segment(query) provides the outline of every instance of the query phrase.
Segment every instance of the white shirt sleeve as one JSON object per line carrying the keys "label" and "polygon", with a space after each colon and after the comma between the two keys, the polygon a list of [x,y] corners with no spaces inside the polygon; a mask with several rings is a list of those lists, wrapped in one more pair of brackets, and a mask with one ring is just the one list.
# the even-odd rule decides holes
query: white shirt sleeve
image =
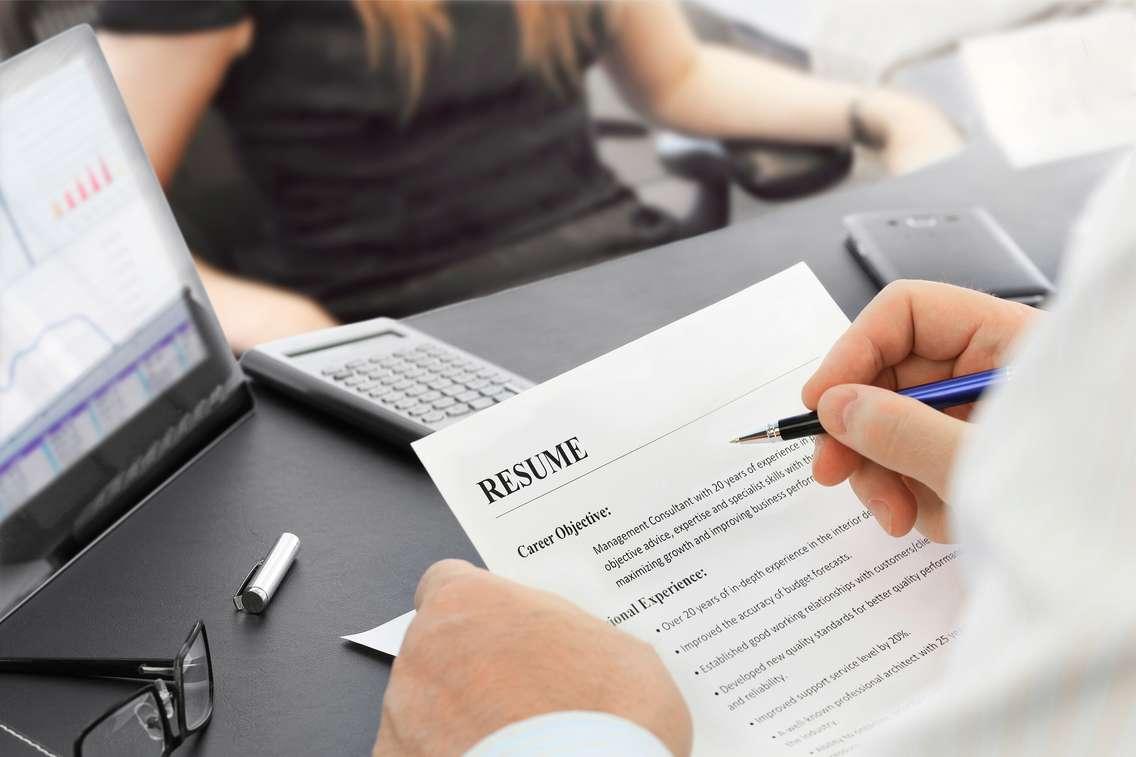
{"label": "white shirt sleeve", "polygon": [[972,437],[962,451],[951,490],[955,535],[965,548],[969,603],[946,677],[918,704],[876,731],[862,752],[876,756],[1136,755],[1136,413],[1136,161],[1128,159],[1091,201],[1074,237],[1058,299],[1043,323],[1024,339],[1013,362],[1013,380],[981,406]]}
{"label": "white shirt sleeve", "polygon": [[488,736],[467,752],[465,757],[594,757],[598,755],[635,755],[639,757],[673,757],[671,753],[656,736],[641,726],[619,717],[602,712],[566,711],[533,717],[507,726]]}

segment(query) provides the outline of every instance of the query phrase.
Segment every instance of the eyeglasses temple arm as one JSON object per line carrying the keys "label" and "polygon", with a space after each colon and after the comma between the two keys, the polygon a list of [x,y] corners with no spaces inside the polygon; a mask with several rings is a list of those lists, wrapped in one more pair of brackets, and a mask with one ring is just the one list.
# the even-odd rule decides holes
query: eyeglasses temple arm
{"label": "eyeglasses temple arm", "polygon": [[157,679],[174,680],[175,660],[123,659],[100,659],[0,658],[0,673],[19,673],[37,675],[52,675],[76,677],[103,677],[142,680],[152,680]]}

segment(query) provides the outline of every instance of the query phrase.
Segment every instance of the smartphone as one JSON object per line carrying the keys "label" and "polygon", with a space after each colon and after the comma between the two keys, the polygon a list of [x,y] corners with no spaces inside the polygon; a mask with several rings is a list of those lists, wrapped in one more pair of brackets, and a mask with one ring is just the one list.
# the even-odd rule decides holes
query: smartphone
{"label": "smartphone", "polygon": [[920,209],[857,213],[843,218],[848,235],[845,245],[873,280],[881,287],[897,279],[919,279],[939,281],[986,292],[999,297],[1034,305],[1041,303],[1054,292],[1054,286],[989,213],[984,208],[938,210]]}

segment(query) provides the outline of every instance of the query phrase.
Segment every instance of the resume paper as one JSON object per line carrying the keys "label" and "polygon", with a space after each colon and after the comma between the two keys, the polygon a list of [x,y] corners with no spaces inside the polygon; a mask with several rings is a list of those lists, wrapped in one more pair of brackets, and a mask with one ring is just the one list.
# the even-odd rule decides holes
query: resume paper
{"label": "resume paper", "polygon": [[913,700],[940,673],[955,637],[961,589],[957,551],[916,535],[897,540],[884,534],[846,485],[826,490],[811,480],[811,439],[764,445],[732,445],[729,440],[801,409],[800,388],[849,322],[803,263],[413,444],[414,449],[490,570],[509,579],[555,592],[656,648],[693,711],[696,754],[839,755],[851,750],[866,733]]}

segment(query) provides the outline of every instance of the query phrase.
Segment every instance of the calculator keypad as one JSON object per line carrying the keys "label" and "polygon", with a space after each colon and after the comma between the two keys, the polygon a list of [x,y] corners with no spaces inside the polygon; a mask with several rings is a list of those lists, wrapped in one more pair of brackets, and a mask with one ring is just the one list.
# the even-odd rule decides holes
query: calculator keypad
{"label": "calculator keypad", "polygon": [[452,352],[440,345],[427,343],[419,346],[373,356],[358,357],[346,363],[329,366],[322,371],[323,375],[343,388],[355,392],[419,422],[432,426],[459,418],[507,399],[520,391],[512,377],[500,370],[476,360]]}

